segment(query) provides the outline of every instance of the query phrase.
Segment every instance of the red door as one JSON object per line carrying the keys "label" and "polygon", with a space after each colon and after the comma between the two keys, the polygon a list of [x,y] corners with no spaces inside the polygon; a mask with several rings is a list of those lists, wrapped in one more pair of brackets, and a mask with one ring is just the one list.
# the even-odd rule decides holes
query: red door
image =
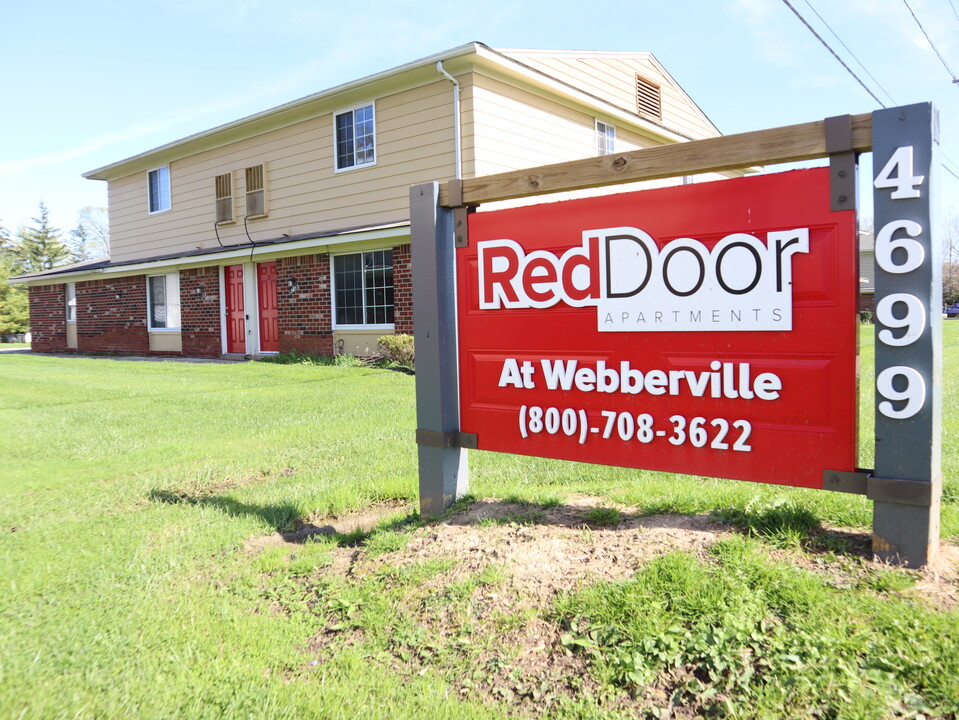
{"label": "red door", "polygon": [[279,352],[278,313],[276,275],[276,261],[258,263],[257,270],[258,282],[260,352]]}
{"label": "red door", "polygon": [[226,348],[228,353],[246,353],[246,334],[244,308],[243,266],[240,264],[225,267],[226,296],[226,327],[227,339]]}

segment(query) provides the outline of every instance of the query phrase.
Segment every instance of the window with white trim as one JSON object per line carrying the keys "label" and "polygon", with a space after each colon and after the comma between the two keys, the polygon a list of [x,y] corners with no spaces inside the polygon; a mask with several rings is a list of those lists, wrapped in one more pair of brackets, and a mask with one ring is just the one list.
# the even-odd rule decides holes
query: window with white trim
{"label": "window with white trim", "polygon": [[353,325],[392,325],[394,321],[394,295],[392,250],[378,250],[333,256],[334,317],[336,326]]}
{"label": "window with white trim", "polygon": [[148,205],[149,213],[156,213],[169,210],[171,206],[170,181],[169,167],[165,166],[148,171]]}
{"label": "window with white trim", "polygon": [[147,281],[147,297],[149,326],[149,330],[178,330],[181,324],[179,278],[178,273],[171,273],[162,275],[148,276]]}
{"label": "window with white trim", "polygon": [[65,283],[66,309],[66,322],[76,322],[76,309],[77,305],[76,300],[76,283]]}
{"label": "window with white trim", "polygon": [[334,116],[335,164],[336,171],[375,164],[375,146],[374,105],[370,104],[339,113]]}
{"label": "window with white trim", "polygon": [[601,156],[615,153],[615,126],[596,120],[597,155]]}

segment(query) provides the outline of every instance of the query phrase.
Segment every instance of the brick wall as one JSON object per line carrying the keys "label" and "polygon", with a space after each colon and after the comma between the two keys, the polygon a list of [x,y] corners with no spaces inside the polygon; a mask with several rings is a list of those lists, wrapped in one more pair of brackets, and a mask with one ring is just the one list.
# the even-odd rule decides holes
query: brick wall
{"label": "brick wall", "polygon": [[219,357],[222,352],[219,267],[204,267],[180,271],[181,333],[183,355],[191,357]]}
{"label": "brick wall", "polygon": [[[329,254],[313,254],[302,256],[277,259],[277,281],[279,340],[280,353],[294,350],[329,356],[333,354],[330,273]],[[295,281],[297,286],[295,293],[290,290],[290,281]]]}
{"label": "brick wall", "polygon": [[394,311],[395,333],[413,334],[414,329],[413,324],[412,271],[410,244],[393,247]]}
{"label": "brick wall", "polygon": [[868,311],[874,314],[875,312],[875,307],[874,294],[870,293],[869,294],[859,293],[858,308],[860,312],[864,311]]}
{"label": "brick wall", "polygon": [[31,349],[37,352],[66,352],[66,329],[65,284],[30,286],[29,295],[30,329],[32,336]]}
{"label": "brick wall", "polygon": [[76,283],[77,312],[78,352],[149,354],[149,344],[147,322],[146,276],[138,276]]}

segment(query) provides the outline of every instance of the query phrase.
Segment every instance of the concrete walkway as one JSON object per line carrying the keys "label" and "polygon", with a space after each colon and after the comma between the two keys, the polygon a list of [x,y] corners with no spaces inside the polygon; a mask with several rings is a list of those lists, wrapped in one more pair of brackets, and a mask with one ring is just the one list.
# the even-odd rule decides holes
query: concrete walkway
{"label": "concrete walkway", "polygon": [[0,344],[0,355],[9,354],[23,354],[49,357],[83,359],[101,359],[121,361],[168,362],[235,364],[247,362],[246,358],[229,359],[209,358],[192,358],[176,356],[131,356],[109,355],[88,355],[72,353],[36,353],[26,348],[12,348],[6,349]]}

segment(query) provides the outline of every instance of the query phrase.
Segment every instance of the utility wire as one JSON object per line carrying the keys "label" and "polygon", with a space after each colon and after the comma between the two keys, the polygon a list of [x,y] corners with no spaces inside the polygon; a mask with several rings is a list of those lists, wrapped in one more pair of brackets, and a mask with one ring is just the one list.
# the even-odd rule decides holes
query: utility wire
{"label": "utility wire", "polygon": [[949,3],[958,21],[959,19],[959,11],[958,13],[954,4],[953,5],[953,0],[949,0]]}
{"label": "utility wire", "polygon": [[881,107],[887,107],[868,87],[817,32],[795,8],[788,0],[783,0],[784,4],[789,8],[806,27],[823,45],[846,70]]}
{"label": "utility wire", "polygon": [[948,65],[922,25],[918,18],[910,6],[907,0],[902,0],[930,45],[951,77],[954,84],[959,83],[959,80]]}
{"label": "utility wire", "polygon": [[863,70],[889,99],[894,106],[898,104],[888,91],[886,90],[838,35],[829,24],[815,8],[809,0],[805,0],[806,4],[825,26],[836,39]]}

